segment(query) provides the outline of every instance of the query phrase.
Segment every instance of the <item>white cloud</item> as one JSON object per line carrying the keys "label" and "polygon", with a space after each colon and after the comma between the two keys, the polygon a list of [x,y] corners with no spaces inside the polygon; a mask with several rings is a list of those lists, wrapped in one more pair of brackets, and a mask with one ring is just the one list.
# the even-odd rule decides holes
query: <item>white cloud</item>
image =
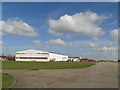
{"label": "white cloud", "polygon": [[112,47],[110,46],[113,46],[113,44],[114,43],[110,42],[109,41],[108,46]]}
{"label": "white cloud", "polygon": [[81,34],[86,35],[93,36],[95,37],[104,35],[105,32],[103,31],[101,27],[99,27],[99,23],[106,19],[110,17],[109,14],[107,18],[105,15],[103,15],[99,16],[99,15],[90,11],[85,11],[87,12],[83,12],[77,13],[73,15],[69,15],[67,14],[63,16],[61,16],[59,20],[50,19],[49,22],[50,28],[49,26],[48,32],[54,35],[59,36],[63,35],[65,33],[70,32],[68,33]]}
{"label": "white cloud", "polygon": [[43,48],[43,45],[40,41],[36,40],[34,42],[33,40],[33,45],[38,48]]}
{"label": "white cloud", "polygon": [[29,37],[33,37],[38,35],[38,33],[34,31],[36,30],[31,26],[19,19],[15,18],[13,19],[9,19],[6,21],[0,21],[0,26],[2,26],[2,28],[0,28],[0,35],[8,34],[21,35],[28,36]]}
{"label": "white cloud", "polygon": [[65,46],[71,47],[73,45],[71,43],[67,42],[65,42],[59,38],[57,39],[50,39],[49,41],[45,42],[46,45],[53,46],[60,46],[67,47]]}
{"label": "white cloud", "polygon": [[118,29],[115,29],[110,32],[110,36],[111,40],[116,41],[118,41]]}
{"label": "white cloud", "polygon": [[87,52],[80,55],[83,57],[92,58],[98,60],[118,60],[118,47],[110,47],[104,46],[106,47],[93,48],[93,51],[89,52]]}
{"label": "white cloud", "polygon": [[92,48],[96,48],[100,46],[96,43],[90,42],[89,47]]}
{"label": "white cloud", "polygon": [[67,33],[66,38],[70,39],[72,37],[70,36],[72,35],[68,34]]}
{"label": "white cloud", "polygon": [[5,43],[2,41],[0,41],[0,45],[4,45]]}
{"label": "white cloud", "polygon": [[94,50],[96,50],[106,52],[107,51],[112,52],[117,50],[119,48],[117,47],[104,47],[100,48],[94,48]]}
{"label": "white cloud", "polygon": [[72,43],[66,42],[62,40],[59,38],[57,39],[51,39],[48,41],[42,43],[38,40],[34,40],[33,43],[33,45],[37,48],[41,48],[39,49],[44,48],[46,47],[47,49],[47,46],[53,46],[66,47],[72,47]]}
{"label": "white cloud", "polygon": [[98,37],[94,37],[92,38],[93,42],[94,42],[98,41]]}
{"label": "white cloud", "polygon": [[81,53],[83,50],[84,49],[80,49]]}
{"label": "white cloud", "polygon": [[102,39],[98,38],[100,39],[96,41],[98,42],[92,40],[92,41],[89,42],[89,47],[92,48],[96,48],[107,47],[118,46],[118,43],[117,42],[113,42],[113,41],[107,39],[107,38]]}

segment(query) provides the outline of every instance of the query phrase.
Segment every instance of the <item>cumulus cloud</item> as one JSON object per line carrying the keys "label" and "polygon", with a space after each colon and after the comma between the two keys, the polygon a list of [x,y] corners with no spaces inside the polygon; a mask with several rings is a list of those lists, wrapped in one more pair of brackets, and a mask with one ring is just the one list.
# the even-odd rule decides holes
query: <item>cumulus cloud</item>
{"label": "cumulus cloud", "polygon": [[112,40],[102,39],[98,39],[100,40],[96,42],[94,41],[90,41],[89,43],[89,47],[92,48],[98,48],[107,47],[118,46],[118,43],[116,42],[110,41]]}
{"label": "cumulus cloud", "polygon": [[83,50],[84,49],[80,49],[81,53]]}
{"label": "cumulus cloud", "polygon": [[93,37],[92,40],[94,42],[98,41],[98,37]]}
{"label": "cumulus cloud", "polygon": [[62,40],[59,38],[57,39],[50,39],[49,41],[45,42],[46,45],[53,46],[60,46],[67,47],[65,46],[71,47],[72,45],[72,43],[66,42]]}
{"label": "cumulus cloud", "polygon": [[34,42],[33,40],[33,45],[38,48],[43,48],[43,45],[40,41],[36,40]]}
{"label": "cumulus cloud", "polygon": [[72,35],[68,34],[67,33],[66,38],[70,39],[72,37],[70,36]]}
{"label": "cumulus cloud", "polygon": [[0,28],[0,35],[8,34],[21,35],[27,36],[30,37],[34,37],[38,35],[38,33],[34,30],[36,29],[26,23],[19,19],[15,18],[16,19],[9,19],[6,21],[0,21],[0,26],[2,26],[2,28]]}
{"label": "cumulus cloud", "polygon": [[105,47],[93,48],[93,51],[91,52],[84,53],[83,56],[90,58],[92,58],[98,60],[102,60],[100,59],[105,60],[118,60],[118,47],[111,47],[103,46]]}
{"label": "cumulus cloud", "polygon": [[112,52],[117,50],[119,48],[117,47],[104,47],[100,48],[96,48],[93,50],[96,50],[106,52],[107,51]]}
{"label": "cumulus cloud", "polygon": [[115,29],[110,32],[110,36],[111,40],[116,41],[118,41],[118,29]]}
{"label": "cumulus cloud", "polygon": [[0,45],[4,45],[5,43],[2,41],[0,41]]}
{"label": "cumulus cloud", "polygon": [[92,48],[96,48],[100,46],[96,43],[90,42],[89,47]]}
{"label": "cumulus cloud", "polygon": [[67,14],[63,16],[61,16],[59,20],[51,19],[49,19],[49,26],[50,26],[48,30],[48,32],[52,34],[53,35],[60,36],[67,32],[77,34],[88,35],[93,37],[93,36],[95,37],[104,35],[105,32],[103,31],[101,27],[99,27],[99,23],[108,18],[109,16],[110,18],[109,14],[108,17],[104,15],[99,16],[97,13],[94,13],[90,11],[85,11],[87,12],[83,12],[77,13],[73,15],[69,15]]}

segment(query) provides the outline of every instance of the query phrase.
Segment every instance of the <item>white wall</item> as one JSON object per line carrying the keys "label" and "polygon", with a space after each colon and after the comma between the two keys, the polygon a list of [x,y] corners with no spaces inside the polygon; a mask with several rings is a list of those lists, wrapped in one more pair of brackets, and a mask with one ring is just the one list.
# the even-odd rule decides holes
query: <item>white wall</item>
{"label": "white wall", "polygon": [[67,61],[68,60],[68,56],[67,55],[63,55],[63,57],[62,57],[64,61]]}
{"label": "white wall", "polygon": [[68,60],[68,56],[66,55],[57,54],[53,53],[49,53],[50,57],[50,61],[51,60],[55,59],[55,61],[67,61]]}
{"label": "white wall", "polygon": [[72,61],[81,61],[77,58],[68,58]]}
{"label": "white wall", "polygon": [[[18,57],[18,59],[14,59],[17,61],[31,61],[35,60],[36,61],[41,61],[45,62],[51,60],[49,58],[49,54],[16,54],[16,57]],[[19,56],[20,57],[47,57],[47,59],[19,59]]]}

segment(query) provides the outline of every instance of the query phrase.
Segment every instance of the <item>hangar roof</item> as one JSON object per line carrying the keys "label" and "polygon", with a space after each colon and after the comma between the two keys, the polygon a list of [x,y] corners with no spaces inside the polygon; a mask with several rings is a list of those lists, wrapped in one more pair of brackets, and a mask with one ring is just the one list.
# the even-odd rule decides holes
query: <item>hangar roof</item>
{"label": "hangar roof", "polygon": [[28,53],[32,54],[33,52],[33,54],[36,53],[51,53],[56,54],[65,55],[67,54],[63,54],[51,52],[42,51],[38,50],[30,49],[29,50],[19,51],[15,53],[17,54],[21,54]]}
{"label": "hangar roof", "polygon": [[15,53],[50,53],[48,52],[38,50],[30,49],[29,50],[19,51]]}
{"label": "hangar roof", "polygon": [[63,54],[51,52],[42,51],[38,50],[30,49],[28,50],[20,51],[16,52],[16,54],[19,53],[51,53],[56,54],[65,55],[67,54]]}

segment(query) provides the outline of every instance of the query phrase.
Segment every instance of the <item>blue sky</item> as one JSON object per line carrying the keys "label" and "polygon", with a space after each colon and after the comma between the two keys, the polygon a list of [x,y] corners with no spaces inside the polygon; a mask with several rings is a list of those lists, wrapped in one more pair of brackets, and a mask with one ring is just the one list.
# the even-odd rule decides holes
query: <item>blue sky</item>
{"label": "blue sky", "polygon": [[[114,39],[113,41],[114,36],[113,34],[110,38],[110,32],[116,30],[114,29],[118,29],[118,8],[117,3],[110,3],[106,2],[102,3],[91,3],[87,2],[85,3],[79,2],[81,3],[61,3],[52,3],[54,2],[46,3],[40,2],[36,3],[30,2],[32,3],[26,2],[28,3],[3,3],[2,6],[2,12],[3,16],[2,17],[2,21],[5,21],[7,24],[4,25],[8,25],[8,20],[20,21],[27,24],[33,28],[35,36],[32,36],[32,37],[28,35],[26,30],[22,28],[23,29],[21,30],[25,30],[25,33],[21,31],[21,32],[25,34],[15,33],[15,32],[19,32],[21,29],[16,26],[14,26],[15,28],[19,30],[19,31],[14,30],[14,31],[14,33],[12,29],[12,33],[7,30],[6,28],[3,30],[4,34],[3,33],[2,38],[4,43],[3,48],[3,52],[7,54],[16,52],[17,51],[25,49],[37,49],[45,51],[49,51],[53,52],[69,54],[67,55],[72,56],[79,56],[98,59],[108,59],[108,58],[101,55],[102,58],[96,57],[93,55],[95,51],[96,50],[100,49],[104,51],[107,50],[112,50],[117,47],[117,41]],[[78,15],[76,14],[81,14],[80,20],[74,22],[79,22],[74,26],[78,26],[77,28],[79,27],[79,23],[83,22],[81,21],[83,20],[85,24],[86,22],[84,20],[88,19],[88,23],[89,22],[89,18],[83,16],[87,14],[93,15],[96,14],[99,19],[97,19],[93,22],[91,27],[95,26],[98,30],[99,26],[105,34],[100,36],[98,35],[96,36],[90,35],[89,30],[88,32],[84,31],[87,29],[77,29],[72,31],[67,28],[68,26],[69,28],[71,24],[68,22],[68,24],[64,25],[64,22],[61,24],[60,18],[65,17],[61,20],[68,20],[66,18],[69,18],[69,16],[74,19],[74,15]],[[61,32],[64,35],[52,35],[54,34],[48,31],[52,31],[50,30],[51,28],[53,33],[54,32],[58,34]],[[52,23],[56,21],[55,26],[51,25],[50,27],[50,23]],[[116,54],[111,58],[115,59],[118,58]],[[94,37],[99,39],[93,42],[92,40]],[[60,28],[59,24],[65,26],[65,27]],[[111,46],[108,45],[110,42]],[[36,33],[38,34],[36,36],[35,32]],[[91,42],[92,48],[90,45]],[[104,48],[108,48],[106,49],[104,50]],[[81,18],[82,17],[84,17],[83,19]],[[81,31],[78,33],[76,32]],[[87,27],[83,27],[84,28],[88,27],[86,26]],[[65,16],[67,13],[66,17]],[[53,20],[51,21],[48,20]],[[102,52],[101,50],[100,53]]]}

